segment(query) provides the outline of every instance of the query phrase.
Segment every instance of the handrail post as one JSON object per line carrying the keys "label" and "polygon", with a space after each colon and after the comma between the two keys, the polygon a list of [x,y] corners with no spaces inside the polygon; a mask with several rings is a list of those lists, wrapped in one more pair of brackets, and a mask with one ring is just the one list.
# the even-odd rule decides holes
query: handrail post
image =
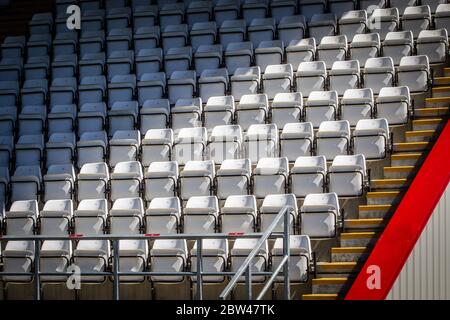
{"label": "handrail post", "polygon": [[246,284],[246,288],[248,300],[252,300],[252,275],[251,264],[252,263],[248,264],[247,269],[245,275]]}
{"label": "handrail post", "polygon": [[114,292],[114,300],[119,300],[120,298],[120,292],[119,284],[120,286],[119,273],[119,240],[113,240],[114,261],[113,268],[114,284],[113,282]]}
{"label": "handrail post", "polygon": [[203,271],[202,250],[202,244],[203,240],[201,238],[197,239],[197,253],[196,251],[197,259],[197,287],[197,292],[196,296],[197,300],[203,300],[203,280],[202,275]]}
{"label": "handrail post", "polygon": [[40,241],[36,239],[35,241],[34,239],[35,257],[35,271],[34,269],[35,277],[34,275],[35,281],[35,297],[36,301],[41,299],[41,295],[40,276]]}
{"label": "handrail post", "polygon": [[288,258],[287,259],[286,263],[285,261],[283,268],[284,278],[284,299],[289,301],[290,297],[290,277],[289,273],[290,253],[290,218],[291,210],[286,210],[284,219],[284,223],[283,246],[283,256]]}

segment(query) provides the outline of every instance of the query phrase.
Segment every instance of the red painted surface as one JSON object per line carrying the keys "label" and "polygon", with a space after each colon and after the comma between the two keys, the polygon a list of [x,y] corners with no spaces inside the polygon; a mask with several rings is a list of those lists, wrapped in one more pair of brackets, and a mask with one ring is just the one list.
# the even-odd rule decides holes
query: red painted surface
{"label": "red painted surface", "polygon": [[[444,129],[411,184],[395,213],[377,242],[373,250],[346,296],[345,300],[382,300],[386,298],[409,256],[446,188],[450,178],[450,125],[448,121]],[[369,289],[367,283],[372,283],[371,272],[371,266],[379,266],[381,287]]]}

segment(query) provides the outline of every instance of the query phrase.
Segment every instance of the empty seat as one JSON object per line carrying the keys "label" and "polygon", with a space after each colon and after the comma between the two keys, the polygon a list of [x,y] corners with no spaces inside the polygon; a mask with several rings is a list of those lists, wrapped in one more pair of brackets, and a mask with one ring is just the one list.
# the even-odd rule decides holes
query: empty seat
{"label": "empty seat", "polygon": [[4,220],[5,224],[5,229],[4,231],[6,235],[21,236],[32,236],[38,232],[37,228],[39,216],[39,211],[38,202],[34,200],[21,200],[19,201],[13,201],[9,210],[5,212]]}
{"label": "empty seat", "polygon": [[82,9],[81,24],[81,28],[83,31],[83,35],[85,32],[89,32],[102,30],[105,23],[105,10],[101,9],[101,5],[100,1],[87,1],[83,0],[80,4]]}
{"label": "empty seat", "polygon": [[77,200],[79,201],[87,199],[103,199],[107,198],[107,194],[109,191],[109,185],[110,181],[109,170],[105,162],[101,162],[99,163],[89,163],[82,166],[80,171],[78,175],[77,184]]}
{"label": "empty seat", "polygon": [[92,130],[101,131],[105,129],[106,125],[107,112],[107,108],[105,103],[89,103],[81,106],[80,110],[78,114],[78,135],[82,136],[81,135]]}
{"label": "empty seat", "polygon": [[251,183],[250,179],[251,169],[251,164],[249,159],[227,159],[222,162],[220,168],[217,172],[216,179],[215,183],[217,191],[216,190],[217,197],[221,200],[225,199],[231,195],[244,195],[249,194],[250,190]]}
{"label": "empty seat", "polygon": [[81,135],[79,140],[77,143],[77,157],[78,155],[77,164],[78,168],[81,168],[84,164],[89,163],[104,162],[106,158],[106,154],[108,145],[108,139],[105,131],[95,131],[93,132],[86,132]]}
{"label": "empty seat", "polygon": [[303,97],[308,97],[312,91],[321,91],[325,90],[326,85],[327,81],[327,75],[326,66],[323,61],[312,61],[310,62],[301,62],[298,66],[296,74],[296,86],[298,91],[302,93]]}
{"label": "empty seat", "polygon": [[[187,256],[188,254],[187,243],[185,239],[169,239],[171,240],[156,239],[150,252],[150,271],[155,272],[183,272],[187,266]],[[185,276],[181,275],[159,275],[150,277],[153,282],[182,282]]]}
{"label": "empty seat", "polygon": [[431,20],[431,16],[430,7],[427,5],[422,5],[420,6],[410,6],[405,8],[403,14],[401,18],[402,28],[404,30],[411,30],[416,39],[420,31],[430,29],[432,21]]}
{"label": "empty seat", "polygon": [[[298,211],[296,198],[294,194],[272,194],[265,197],[262,204],[260,208],[260,228],[262,232],[266,231],[280,211],[286,207],[287,207],[290,217],[290,224],[291,234],[294,234],[296,228]],[[276,232],[283,232],[284,228],[284,219],[281,219],[277,226],[274,230]]]}
{"label": "empty seat", "polygon": [[40,134],[46,131],[46,127],[47,111],[45,105],[29,105],[27,106],[23,106],[21,112],[18,117],[18,127],[19,131],[18,134],[19,136],[26,135],[31,135]]}
{"label": "empty seat", "polygon": [[441,3],[437,6],[434,17],[434,22],[436,29],[445,29],[449,30],[450,24],[450,4],[445,3]]}
{"label": "empty seat", "polygon": [[144,103],[140,110],[140,130],[141,134],[146,132],[150,129],[162,129],[168,127],[170,116],[170,105],[168,99],[152,99],[144,102]]}
{"label": "empty seat", "polygon": [[281,92],[276,94],[273,99],[271,110],[271,115],[272,123],[276,124],[278,128],[283,128],[284,125],[288,123],[299,122],[302,116],[303,100],[302,96],[300,92],[291,93],[285,92]]}
{"label": "empty seat", "polygon": [[416,49],[417,55],[426,55],[432,64],[441,63],[447,62],[448,56],[447,52],[448,50],[448,33],[447,29],[437,29],[435,30],[423,30],[419,33],[416,44]]}
{"label": "empty seat", "polygon": [[[197,74],[201,74],[204,70],[209,69],[215,69],[219,68],[222,64],[222,46],[219,44],[215,45],[200,45],[195,52],[194,56],[194,60],[195,70]],[[230,69],[227,70],[230,72]]]}
{"label": "empty seat", "polygon": [[321,39],[326,36],[335,36],[337,29],[337,19],[335,14],[331,13],[317,13],[312,15],[311,20],[308,21],[309,35],[311,37],[315,37],[316,41],[320,43]]}
{"label": "empty seat", "polygon": [[227,69],[229,74],[231,75],[235,74],[236,70],[240,68],[250,67],[252,64],[254,55],[253,44],[249,40],[244,42],[232,42],[228,44],[224,53],[225,65]]}
{"label": "empty seat", "polygon": [[300,225],[301,234],[307,235],[311,238],[332,238],[336,236],[340,217],[340,213],[338,197],[336,193],[329,193],[317,194],[311,193],[306,196],[303,204],[300,210],[301,212],[301,227]]}
{"label": "empty seat", "polygon": [[185,24],[178,24],[176,25],[169,25],[165,27],[162,27],[163,31],[161,35],[162,39],[162,47],[166,53],[170,48],[181,47],[185,47],[188,42],[188,26]]}
{"label": "empty seat", "polygon": [[351,126],[355,126],[357,122],[361,119],[369,119],[373,117],[374,111],[374,101],[372,89],[368,88],[363,89],[350,89],[346,90],[341,101],[341,119],[348,120]]}
{"label": "empty seat", "polygon": [[[351,9],[351,10],[343,12],[338,22],[340,34],[346,36],[348,41],[351,41],[356,34],[363,34],[367,32],[367,10],[355,10]],[[348,3],[353,1],[341,1],[334,1],[331,3]]]}
{"label": "empty seat", "polygon": [[287,192],[289,169],[289,160],[285,157],[282,158],[260,158],[254,171],[252,177],[253,192],[256,198],[261,199],[270,194],[283,194]]}
{"label": "empty seat", "polygon": [[272,65],[277,65],[282,63],[284,59],[284,43],[280,40],[269,40],[271,41],[262,40],[256,48],[255,51],[255,65],[260,67],[262,72],[266,70],[267,66]]}
{"label": "empty seat", "polygon": [[234,96],[213,96],[208,99],[203,111],[204,124],[206,128],[210,131],[216,126],[223,125],[227,125],[231,124],[234,119],[235,107]]}
{"label": "empty seat", "polygon": [[14,137],[11,135],[4,135],[0,136],[0,166],[3,167],[13,167],[11,160],[13,155],[14,147]]}
{"label": "empty seat", "polygon": [[391,57],[380,57],[378,58],[371,58],[367,59],[363,72],[364,86],[372,89],[374,94],[379,94],[382,87],[386,87],[393,86],[395,77],[394,65],[393,61]]}
{"label": "empty seat", "polygon": [[366,34],[356,34],[353,39],[350,45],[350,58],[359,61],[360,66],[363,67],[366,65],[366,61],[371,58],[375,58],[379,56],[381,50],[380,37],[378,33],[370,33]]}
{"label": "empty seat", "polygon": [[192,99],[195,94],[197,89],[196,80],[196,72],[192,70],[188,71],[177,71],[173,72],[168,82],[168,94],[169,100],[171,104],[175,104],[179,99]]}
{"label": "empty seat", "polygon": [[322,38],[317,48],[317,60],[324,61],[328,69],[330,69],[335,61],[342,61],[346,59],[347,53],[347,39],[345,35],[338,36],[326,36]]}
{"label": "empty seat", "polygon": [[121,198],[132,198],[141,196],[142,189],[143,175],[142,168],[140,162],[136,161],[126,161],[117,163],[114,170],[111,174],[111,183],[110,198],[113,202]]}
{"label": "empty seat", "polygon": [[236,109],[236,123],[242,127],[243,131],[247,131],[252,124],[261,124],[266,123],[268,115],[269,109],[268,96],[265,94],[250,94],[242,96],[238,105]]}
{"label": "empty seat", "polygon": [[[133,36],[135,53],[141,50],[151,49],[158,48],[160,41],[161,31],[159,26],[143,26],[137,28]],[[134,23],[140,23],[135,20]]]}
{"label": "empty seat", "polygon": [[[255,248],[258,241],[258,239],[238,239],[234,243],[234,245],[230,252],[230,262],[231,272],[237,272],[248,256]],[[261,247],[251,263],[250,262],[250,267],[252,275],[252,283],[259,282],[264,282],[266,276],[258,275],[254,275],[254,273],[262,272],[266,271],[268,267],[269,259],[268,255],[269,253],[267,240]],[[241,282],[245,282],[244,275],[238,280]]]}
{"label": "empty seat", "polygon": [[359,60],[350,60],[348,61],[335,61],[332,66],[331,70],[329,72],[329,86],[330,90],[336,90],[341,97],[347,89],[357,89],[360,85],[360,77]]}
{"label": "empty seat", "polygon": [[10,189],[11,187],[11,202],[22,200],[38,200],[42,189],[42,176],[41,171],[39,166],[18,166],[15,171],[13,176],[11,178]]}
{"label": "empty seat", "polygon": [[8,36],[6,37],[5,37],[2,44],[0,45],[2,57],[7,58],[12,58],[20,56],[20,57],[23,56],[26,41],[26,37],[24,36]]}
{"label": "empty seat", "polygon": [[221,96],[225,95],[228,91],[228,73],[226,68],[219,69],[205,69],[202,73],[198,81],[198,86],[199,94],[200,98],[204,101],[208,101],[209,98],[215,96]]}
{"label": "empty seat", "polygon": [[138,94],[138,102],[140,106],[143,106],[145,102],[150,100],[157,99],[161,99],[165,96],[166,90],[166,74],[163,72],[158,72],[154,73],[144,73],[139,80],[137,84]]}
{"label": "empty seat", "polygon": [[211,160],[204,161],[188,161],[185,165],[183,169],[180,173],[179,192],[180,198],[183,200],[187,200],[191,197],[196,196],[207,196],[213,194],[215,171],[214,162]]}
{"label": "empty seat", "polygon": [[127,51],[131,48],[132,44],[132,32],[131,28],[121,28],[117,29],[113,29],[107,32],[106,43],[106,51],[109,56],[115,52]]}
{"label": "empty seat", "polygon": [[321,193],[326,191],[326,185],[327,161],[325,156],[302,156],[297,158],[294,165],[291,170],[290,177],[290,183],[291,191],[296,197],[301,198],[305,197],[311,193]]}
{"label": "empty seat", "polygon": [[222,164],[224,160],[229,159],[239,159],[242,154],[242,143],[243,139],[241,127],[237,125],[223,125],[221,126],[215,126],[211,133],[209,137],[207,148],[207,154],[209,155],[209,159],[213,160],[217,164]]}
{"label": "empty seat", "polygon": [[296,161],[297,157],[302,156],[309,155],[313,153],[313,149],[314,133],[313,126],[311,122],[301,122],[295,123],[286,123],[280,135],[280,156],[288,158],[289,162],[293,162]]}
{"label": "empty seat", "polygon": [[52,37],[50,33],[46,33],[42,34],[32,34],[28,39],[27,46],[26,44],[27,50],[26,52],[28,57],[35,56],[42,56],[49,55],[49,54],[51,50],[52,41]]}
{"label": "empty seat", "polygon": [[144,167],[148,167],[152,162],[161,161],[170,161],[172,157],[172,148],[174,140],[173,133],[172,129],[151,129],[146,132],[144,139],[142,140],[141,155],[141,162]]}
{"label": "empty seat", "polygon": [[314,128],[319,127],[323,121],[333,120],[337,119],[338,109],[338,95],[336,91],[311,91],[303,109],[304,115],[304,120],[312,123]]}
{"label": "empty seat", "polygon": [[14,106],[18,105],[20,91],[19,87],[19,83],[16,81],[0,81],[0,103],[4,106]]}
{"label": "empty seat", "polygon": [[233,42],[241,42],[245,41],[247,33],[247,28],[245,20],[225,20],[221,25],[219,31],[219,36],[221,45],[222,44],[223,48],[227,48],[228,45]]}
{"label": "empty seat", "polygon": [[145,174],[145,200],[150,201],[155,198],[160,197],[175,196],[177,195],[178,181],[179,172],[178,171],[178,163],[174,161],[166,161],[164,162],[152,162],[149,166]]}
{"label": "empty seat", "polygon": [[219,222],[219,206],[217,197],[213,196],[193,196],[189,198],[183,211],[184,229],[184,233],[191,233],[198,234],[218,232]]}
{"label": "empty seat", "polygon": [[324,121],[320,124],[319,129],[316,135],[316,151],[317,155],[324,155],[328,161],[333,160],[335,156],[340,155],[345,155],[349,153],[350,149],[350,123],[346,120],[341,120],[339,121]]}
{"label": "empty seat", "polygon": [[[278,35],[278,39],[282,41],[287,45],[294,40],[299,40],[303,39],[305,35],[306,25],[306,21],[303,15],[293,15],[286,14],[288,15],[281,16],[278,23],[277,27]],[[281,7],[289,2],[283,1],[273,2],[273,5],[277,4]],[[274,14],[272,10],[272,15],[277,19]],[[290,2],[294,4],[296,2]]]}
{"label": "empty seat", "polygon": [[217,27],[215,21],[210,21],[212,22],[206,21],[208,22],[198,22],[194,23],[190,31],[190,43],[194,51],[198,49],[202,45],[212,45],[216,42],[217,34]]}
{"label": "empty seat", "polygon": [[257,224],[258,223],[256,198],[252,195],[232,195],[227,197],[225,203],[220,212],[221,229],[222,233],[236,233],[240,232],[245,233],[249,233],[256,232]]}
{"label": "empty seat", "polygon": [[51,66],[52,78],[65,77],[73,77],[77,75],[78,65],[78,58],[77,54],[71,53],[73,54],[62,54],[56,55],[55,53]]}
{"label": "empty seat", "polygon": [[409,109],[411,105],[411,101],[409,88],[406,85],[401,87],[390,87],[382,88],[379,95],[376,100],[377,114],[377,118],[386,118],[390,126],[391,125],[397,125],[404,124],[408,122]]}
{"label": "empty seat", "polygon": [[411,31],[400,31],[396,32],[388,32],[383,43],[383,56],[392,58],[396,66],[399,65],[401,58],[405,56],[409,56],[413,54],[414,48],[414,42],[413,35]]}
{"label": "empty seat", "polygon": [[103,30],[91,31],[86,30],[82,34],[79,41],[80,57],[82,57],[86,54],[91,53],[96,54],[94,53],[99,53],[105,50],[105,34]]}
{"label": "empty seat", "polygon": [[176,132],[183,128],[191,128],[200,127],[202,124],[202,120],[201,116],[202,112],[202,98],[187,98],[185,99],[177,99],[175,106],[171,107],[172,119],[172,129]]}
{"label": "empty seat", "polygon": [[416,56],[407,56],[402,58],[399,65],[397,75],[397,84],[400,86],[407,86],[411,93],[425,92],[429,89],[431,80],[430,79],[430,71],[429,60],[428,55],[420,55]]}
{"label": "empty seat", "polygon": [[15,146],[15,167],[28,165],[37,166],[41,166],[43,161],[45,144],[44,143],[44,136],[41,134],[36,134],[32,135],[24,135],[20,136]]}
{"label": "empty seat", "polygon": [[9,189],[10,177],[9,168],[5,166],[0,166],[0,205],[7,203],[8,200],[9,202]]}
{"label": "empty seat", "polygon": [[46,144],[46,165],[47,169],[50,165],[57,164],[71,164],[75,161],[75,156],[76,138],[74,133],[70,132],[71,133],[55,133],[51,134],[47,143]]}
{"label": "empty seat", "polygon": [[273,99],[279,93],[289,93],[293,85],[293,72],[292,65],[288,64],[281,64],[279,65],[268,65],[265,70],[263,77],[263,86],[265,94],[267,94],[268,99]]}
{"label": "empty seat", "polygon": [[163,65],[163,52],[161,48],[146,49],[140,49],[137,53],[135,57],[136,67],[136,77],[142,81],[142,76],[147,73],[157,73],[162,69]]}
{"label": "empty seat", "polygon": [[196,24],[194,23],[201,22],[205,22],[209,21],[212,16],[212,3],[209,1],[190,1],[187,5],[186,15],[186,19],[189,26],[191,27]]}
{"label": "empty seat", "polygon": [[253,67],[248,67],[242,68],[240,67],[236,69],[234,74],[231,78],[231,93],[235,100],[239,102],[243,95],[254,94],[259,92],[260,83],[261,79],[261,71],[259,66],[255,66]]}
{"label": "empty seat", "polygon": [[43,176],[45,194],[44,198],[44,202],[51,200],[69,200],[74,198],[75,188],[75,183],[76,177],[74,168],[72,164],[56,164],[48,167],[47,173]]}
{"label": "empty seat", "polygon": [[315,14],[324,13],[326,9],[327,3],[326,1],[322,0],[302,0],[299,4],[299,12],[303,15],[304,15],[307,21],[311,20],[312,16]]}
{"label": "empty seat", "polygon": [[[2,77],[2,81],[10,81],[7,83],[11,83],[11,81],[20,81],[22,76],[23,64],[21,57],[16,57],[12,58],[2,58],[0,61],[0,76]],[[25,66],[25,79],[28,80],[44,78],[46,74],[41,74],[44,72],[38,73],[36,72],[37,75],[33,77],[29,77],[27,68],[29,67],[28,62]],[[38,60],[45,60],[46,64],[42,66],[43,71],[47,71],[49,62],[48,56],[46,56]]]}
{"label": "empty seat", "polygon": [[137,161],[139,157],[141,144],[141,136],[139,131],[135,130],[119,130],[114,133],[112,138],[109,142],[109,166],[114,167],[118,162],[133,161]]}
{"label": "empty seat", "polygon": [[89,76],[99,76],[104,74],[106,65],[106,57],[104,51],[99,53],[87,53],[82,56],[80,56],[80,60],[78,66],[79,78],[82,79]]}
{"label": "empty seat", "polygon": [[[405,8],[408,7],[413,6],[417,6],[419,3],[419,1],[415,0],[390,0],[390,6],[393,7],[397,7],[399,10],[399,12],[404,12]],[[427,0],[423,1],[426,2],[426,1]]]}
{"label": "empty seat", "polygon": [[79,105],[81,106],[86,103],[100,103],[105,101],[107,85],[106,84],[106,78],[103,76],[87,76],[82,78],[80,84],[78,88],[78,97]]}
{"label": "empty seat", "polygon": [[179,47],[169,48],[164,57],[164,68],[167,78],[170,78],[175,71],[186,71],[190,69],[192,64],[193,52],[192,47],[188,46],[183,47]]}
{"label": "empty seat", "polygon": [[137,128],[139,110],[138,109],[138,101],[121,101],[114,103],[108,112],[109,126],[109,130],[108,134],[111,138],[117,130],[133,130]]}
{"label": "empty seat", "polygon": [[240,1],[236,0],[218,0],[213,7],[214,13],[214,19],[217,23],[218,26],[222,26],[223,22],[227,20],[230,21],[235,21],[240,14]]}
{"label": "empty seat", "polygon": [[313,61],[316,55],[316,43],[315,38],[307,38],[300,40],[291,40],[285,49],[286,51],[286,62],[292,65],[295,72],[297,72],[300,63],[305,62]]}
{"label": "empty seat", "polygon": [[[229,252],[228,249],[228,243],[227,239],[202,239],[202,270],[205,272],[224,272],[226,269],[228,264],[227,262]],[[190,254],[191,264],[191,271],[196,273],[197,267],[197,251],[198,245],[196,240]],[[205,283],[221,283],[226,280],[226,276],[220,275],[215,276],[203,276],[202,279]],[[192,276],[192,281],[195,282],[197,278],[196,276]]]}
{"label": "empty seat", "polygon": [[354,155],[339,155],[335,157],[331,165],[328,169],[327,178],[329,191],[335,193],[340,197],[357,197],[362,196],[367,185],[366,176],[367,175],[366,168],[366,161],[364,155],[360,154]]}
{"label": "empty seat", "polygon": [[184,4],[180,3],[166,3],[160,7],[159,16],[159,22],[161,27],[164,28],[167,26],[172,25],[178,25],[182,23],[183,24],[185,11]]}
{"label": "empty seat", "polygon": [[384,39],[387,33],[393,31],[397,31],[400,27],[399,12],[397,8],[376,8],[372,13],[369,19],[369,26],[370,32],[379,34],[381,40],[385,40]]}
{"label": "empty seat", "polygon": [[[0,133],[2,137],[11,137],[12,141],[14,136],[16,132],[17,110],[17,106],[13,106],[7,107],[4,106],[0,108]],[[2,145],[0,149],[4,149],[4,145],[8,145],[7,149],[13,149],[14,145],[13,143],[9,143],[9,138],[0,138],[0,145]]]}
{"label": "empty seat", "polygon": [[122,7],[120,8],[112,8],[108,10],[107,9],[106,22],[106,30],[109,31],[115,29],[124,28],[128,28],[131,24],[131,8],[127,7]]}
{"label": "empty seat", "polygon": [[50,105],[52,106],[57,105],[61,105],[74,104],[77,94],[77,80],[73,76],[68,78],[57,78],[53,79],[50,89]]}
{"label": "empty seat", "polygon": [[20,92],[20,96],[21,100],[23,106],[31,106],[44,105],[47,103],[48,95],[48,83],[47,79],[37,79],[35,80],[26,80],[24,83]]}
{"label": "empty seat", "polygon": [[250,159],[252,163],[257,163],[261,158],[274,157],[278,156],[278,127],[274,124],[254,124],[249,126],[248,130],[244,138],[244,145],[245,149],[246,157]]}
{"label": "empty seat", "polygon": [[274,19],[270,18],[256,18],[250,21],[252,22],[247,21],[248,27],[247,33],[248,35],[248,40],[252,42],[254,49],[258,47],[262,41],[270,41],[275,39],[275,31],[276,31]]}
{"label": "empty seat", "polygon": [[145,232],[148,234],[169,234],[181,232],[181,207],[179,198],[175,197],[159,197],[152,199],[145,213],[145,222],[146,228]]}
{"label": "empty seat", "polygon": [[389,126],[388,121],[384,118],[379,119],[363,119],[358,121],[352,137],[353,141],[352,143],[355,154],[363,154],[367,160],[378,159],[382,159],[386,157],[390,147],[391,139],[389,131]]}
{"label": "empty seat", "polygon": [[242,13],[243,17],[248,25],[250,25],[253,20],[256,19],[261,19],[266,17],[269,9],[268,4],[266,1],[262,0],[245,0],[242,4]]}
{"label": "empty seat", "polygon": [[111,78],[108,85],[108,105],[110,110],[114,104],[118,102],[126,102],[134,100],[136,89],[136,78],[134,74],[127,74],[125,75],[116,75]]}

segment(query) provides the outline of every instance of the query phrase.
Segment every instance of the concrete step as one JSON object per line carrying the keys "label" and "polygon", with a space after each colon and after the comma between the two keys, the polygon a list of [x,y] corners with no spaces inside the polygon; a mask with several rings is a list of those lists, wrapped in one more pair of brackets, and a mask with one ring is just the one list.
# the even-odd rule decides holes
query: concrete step
{"label": "concrete step", "polygon": [[428,119],[417,119],[412,121],[412,126],[414,131],[419,130],[435,130],[439,128],[443,121],[443,118],[432,118]]}
{"label": "concrete step", "polygon": [[[446,86],[443,85],[438,87],[433,87],[432,90],[432,97],[435,98],[450,97],[450,84]],[[447,78],[448,79],[450,79],[450,78],[446,77],[444,77],[445,79],[438,79],[441,82],[445,82]],[[436,80],[436,79],[434,80],[435,82]],[[441,78],[440,76],[439,78]]]}
{"label": "concrete step", "polygon": [[424,151],[428,149],[429,147],[429,142],[403,142],[399,143],[394,143],[394,152],[407,152]]}
{"label": "concrete step", "polygon": [[[445,75],[441,77],[434,77],[433,82],[434,85],[443,86],[450,86],[450,76],[445,76]],[[433,95],[434,97],[434,94]]]}
{"label": "concrete step", "polygon": [[331,262],[361,262],[366,260],[370,252],[370,248],[363,246],[361,247],[337,247],[331,248]]}
{"label": "concrete step", "polygon": [[358,213],[359,218],[362,219],[381,218],[385,218],[391,214],[392,212],[393,206],[388,204],[382,204],[380,205],[360,205],[358,208],[359,212]]}
{"label": "concrete step", "polygon": [[436,130],[418,130],[416,131],[409,131],[405,132],[405,136],[406,142],[428,142],[432,139],[436,132]]}
{"label": "concrete step", "polygon": [[341,233],[341,237],[340,241],[341,243],[341,247],[361,247],[372,246],[377,240],[379,236],[379,233],[371,231],[372,232],[347,232]]}
{"label": "concrete step", "polygon": [[449,113],[449,108],[447,107],[442,107],[434,108],[428,107],[430,108],[416,108],[414,114],[416,118],[423,118],[436,117],[447,116]]}
{"label": "concrete step", "polygon": [[352,230],[357,230],[374,231],[382,229],[386,226],[387,222],[385,219],[381,218],[367,218],[365,219],[346,219],[344,222],[345,230],[349,231]]}
{"label": "concrete step", "polygon": [[392,167],[384,167],[384,177],[387,178],[408,178],[414,171],[415,166],[394,166],[396,167],[390,166]]}
{"label": "concrete step", "polygon": [[[426,98],[425,101],[425,108],[449,108],[450,106],[450,96],[439,96],[441,97]],[[435,91],[443,93],[445,91],[441,88],[433,88],[433,96]]]}
{"label": "concrete step", "polygon": [[450,78],[450,67],[446,67],[443,69],[444,75],[445,76],[449,76]]}
{"label": "concrete step", "polygon": [[342,298],[337,294],[303,294],[302,296],[302,300],[338,300]]}
{"label": "concrete step", "polygon": [[344,294],[349,288],[353,280],[351,277],[351,281],[348,277],[339,277],[335,278],[335,277],[330,278],[326,277],[322,278],[317,278],[312,280],[312,294]]}
{"label": "concrete step", "polygon": [[400,191],[374,191],[372,192],[367,192],[367,204],[369,205],[386,204],[392,205],[397,203],[400,201],[399,194],[400,196]]}
{"label": "concrete step", "polygon": [[399,179],[375,179],[371,180],[371,188],[374,190],[380,190],[399,189],[403,189],[408,187],[409,183],[407,179],[406,178],[403,178]]}
{"label": "concrete step", "polygon": [[421,158],[423,154],[422,152],[416,152],[412,153],[398,153],[392,154],[391,159],[391,165],[392,167],[405,166],[415,166],[417,163]]}
{"label": "concrete step", "polygon": [[354,274],[358,272],[360,268],[360,264],[356,262],[318,262],[316,265],[317,270],[317,274],[321,275],[318,277],[327,277],[326,274],[331,276],[338,275],[344,277],[348,275]]}

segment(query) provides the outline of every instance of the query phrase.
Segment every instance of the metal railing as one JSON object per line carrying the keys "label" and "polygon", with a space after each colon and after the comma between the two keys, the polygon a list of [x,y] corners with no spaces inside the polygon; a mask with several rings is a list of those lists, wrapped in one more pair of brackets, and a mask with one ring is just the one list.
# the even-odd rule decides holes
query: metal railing
{"label": "metal railing", "polygon": [[[30,282],[34,279],[35,299],[40,301],[42,286],[41,276],[72,276],[74,272],[41,272],[41,245],[44,240],[64,240],[68,241],[93,240],[111,241],[112,247],[112,271],[80,272],[79,276],[96,276],[113,277],[113,300],[120,300],[120,276],[187,276],[196,277],[196,299],[203,300],[203,276],[226,276],[233,277],[220,295],[219,299],[225,299],[232,291],[237,284],[241,276],[245,273],[245,280],[248,299],[252,299],[252,275],[259,276],[270,276],[269,280],[256,299],[260,300],[271,286],[280,272],[283,271],[284,281],[284,298],[289,300],[290,292],[289,269],[289,258],[290,216],[292,209],[285,206],[275,217],[273,221],[266,231],[262,233],[233,233],[225,234],[221,233],[199,234],[152,234],[118,235],[107,234],[103,235],[87,236],[76,234],[65,236],[46,236],[42,235],[26,236],[0,236],[0,243],[11,241],[34,241],[34,268],[29,272],[0,272],[0,279],[6,276],[33,278]],[[119,270],[119,263],[120,259],[119,240],[170,240],[197,240],[196,257],[196,271],[166,272],[142,271],[124,272]],[[236,272],[227,271],[215,272],[203,272],[203,261],[202,257],[203,239],[238,239],[259,239],[258,243]],[[252,272],[251,263],[267,239],[283,238],[283,259],[273,272],[268,271]],[[281,223],[284,216],[284,232],[274,232],[275,228]]]}

